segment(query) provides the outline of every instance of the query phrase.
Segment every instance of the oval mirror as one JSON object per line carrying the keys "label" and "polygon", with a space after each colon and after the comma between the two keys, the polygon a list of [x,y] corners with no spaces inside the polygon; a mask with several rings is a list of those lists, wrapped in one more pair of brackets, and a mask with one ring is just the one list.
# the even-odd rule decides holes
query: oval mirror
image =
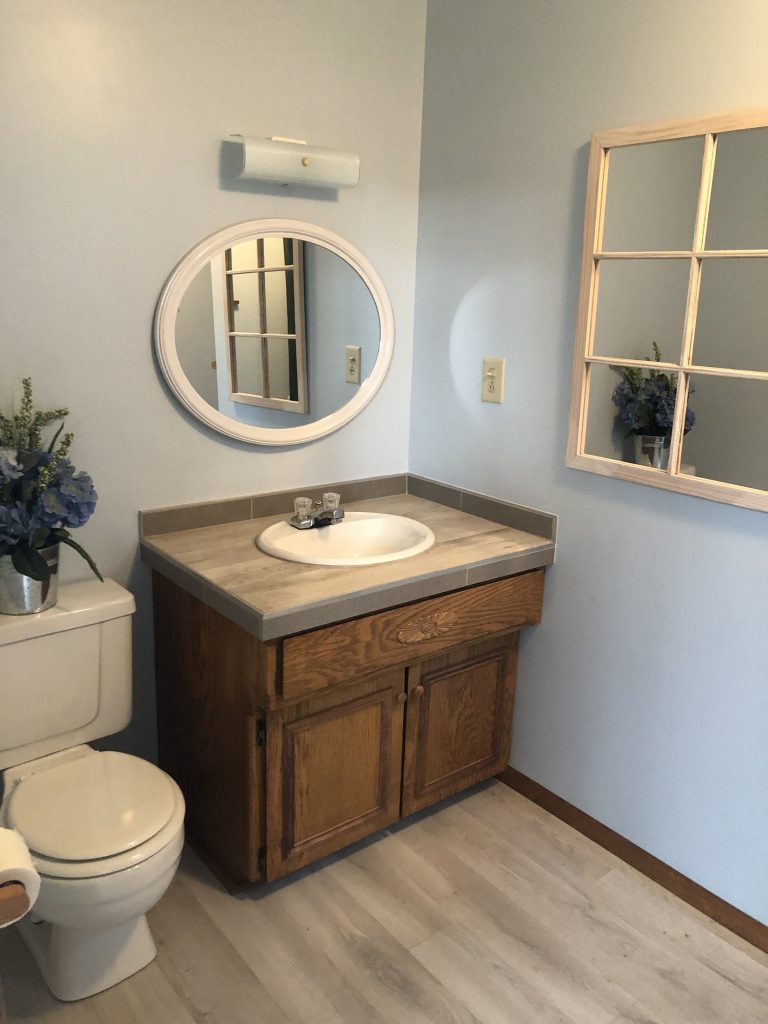
{"label": "oval mirror", "polygon": [[288,445],[314,440],[339,428],[360,412],[378,391],[389,367],[394,345],[394,320],[390,302],[379,276],[361,253],[342,238],[318,226],[290,220],[254,220],[229,227],[200,242],[177,265],[160,296],[155,319],[155,343],[161,370],[178,400],[195,416],[224,435],[257,444]]}

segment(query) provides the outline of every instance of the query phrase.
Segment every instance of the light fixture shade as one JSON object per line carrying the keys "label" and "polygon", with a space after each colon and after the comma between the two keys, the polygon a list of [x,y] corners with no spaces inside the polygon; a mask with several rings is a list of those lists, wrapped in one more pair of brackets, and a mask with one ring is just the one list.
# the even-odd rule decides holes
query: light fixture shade
{"label": "light fixture shade", "polygon": [[253,139],[234,134],[230,140],[241,146],[241,164],[237,176],[243,179],[256,180],[285,185],[298,185],[335,189],[355,186],[359,179],[359,155],[354,153],[309,145],[299,140],[277,138]]}

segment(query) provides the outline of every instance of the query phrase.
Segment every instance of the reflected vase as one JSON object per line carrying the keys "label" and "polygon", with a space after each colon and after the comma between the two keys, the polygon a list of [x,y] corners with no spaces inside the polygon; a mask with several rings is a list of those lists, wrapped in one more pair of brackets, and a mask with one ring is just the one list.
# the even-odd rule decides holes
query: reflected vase
{"label": "reflected vase", "polygon": [[47,563],[50,571],[50,578],[45,581],[37,581],[18,572],[13,566],[11,556],[7,555],[0,556],[0,615],[18,615],[33,614],[47,610],[56,604],[58,587],[59,543],[38,550]]}
{"label": "reflected vase", "polygon": [[669,462],[669,439],[664,435],[636,435],[634,439],[635,445],[635,462],[639,465],[650,466],[656,469],[667,470]]}

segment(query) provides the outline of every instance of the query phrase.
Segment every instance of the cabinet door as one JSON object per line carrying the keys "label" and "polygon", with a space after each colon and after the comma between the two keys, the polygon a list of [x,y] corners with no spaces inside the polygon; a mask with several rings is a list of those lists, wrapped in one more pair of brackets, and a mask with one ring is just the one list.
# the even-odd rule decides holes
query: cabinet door
{"label": "cabinet door", "polygon": [[402,812],[405,816],[500,772],[508,763],[514,694],[518,633],[466,646],[447,654],[430,659],[408,670],[408,692],[403,781]]}
{"label": "cabinet door", "polygon": [[267,880],[273,880],[387,826],[399,818],[405,681],[404,670],[393,670],[270,714],[267,721]]}

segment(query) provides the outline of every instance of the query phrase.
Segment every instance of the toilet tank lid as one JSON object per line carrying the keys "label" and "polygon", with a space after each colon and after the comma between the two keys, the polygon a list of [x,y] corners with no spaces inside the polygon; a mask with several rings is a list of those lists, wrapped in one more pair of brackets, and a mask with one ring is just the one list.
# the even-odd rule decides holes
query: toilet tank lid
{"label": "toilet tank lid", "polygon": [[46,611],[29,615],[0,615],[0,646],[94,624],[129,615],[135,611],[135,601],[133,595],[113,580],[107,578],[103,583],[95,579],[79,583],[60,585],[57,605]]}

